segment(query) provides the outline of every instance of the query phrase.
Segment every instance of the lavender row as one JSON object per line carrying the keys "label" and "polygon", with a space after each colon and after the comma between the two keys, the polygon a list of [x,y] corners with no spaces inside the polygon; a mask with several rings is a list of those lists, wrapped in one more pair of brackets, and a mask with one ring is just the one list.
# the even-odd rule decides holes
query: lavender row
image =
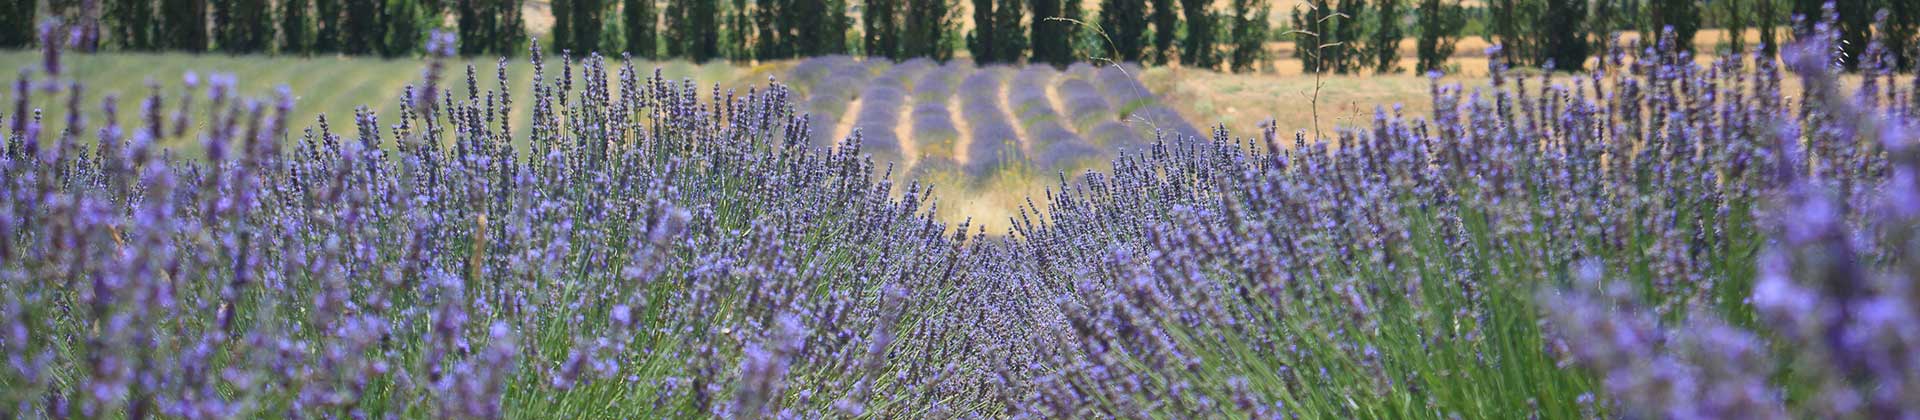
{"label": "lavender row", "polygon": [[1008,120],[1009,116],[1001,102],[1004,75],[1010,70],[1000,67],[991,67],[977,71],[963,80],[959,86],[961,113],[972,134],[967,148],[966,173],[978,180],[1012,165],[1022,164],[1026,159],[1020,148],[1018,132]]}
{"label": "lavender row", "polygon": [[819,147],[830,147],[840,140],[835,135],[835,131],[854,99],[860,95],[861,89],[870,78],[872,64],[846,56],[826,56],[807,59],[796,65],[795,76],[801,80],[812,82],[801,86],[806,97],[800,111],[808,116],[808,135]]}
{"label": "lavender row", "polygon": [[[928,165],[928,159],[943,158],[950,162],[957,152],[960,133],[948,107],[956,86],[962,79],[972,73],[972,65],[953,62],[930,69],[915,83],[912,98],[912,122],[911,131],[920,161],[917,165],[934,168]],[[956,167],[939,169],[958,169]]]}
{"label": "lavender row", "polygon": [[1139,130],[1142,137],[1173,136],[1192,138],[1210,138],[1206,134],[1196,129],[1175,110],[1159,102],[1148,88],[1135,77],[1142,69],[1131,63],[1092,69],[1093,77],[1103,94],[1125,114],[1122,119]]}
{"label": "lavender row", "polygon": [[907,89],[909,83],[929,66],[927,61],[916,61],[891,66],[878,76],[869,80],[863,81],[864,89],[860,95],[860,109],[854,122],[854,128],[860,132],[863,150],[873,153],[884,162],[898,162],[905,156],[896,130],[900,122],[900,112],[908,100]]}

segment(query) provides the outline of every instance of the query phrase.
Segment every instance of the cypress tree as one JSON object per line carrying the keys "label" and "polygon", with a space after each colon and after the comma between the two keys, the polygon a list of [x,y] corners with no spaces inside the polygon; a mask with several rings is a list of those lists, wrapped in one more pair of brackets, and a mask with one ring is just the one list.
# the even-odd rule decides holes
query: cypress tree
{"label": "cypress tree", "polygon": [[604,23],[603,18],[605,8],[601,0],[569,0],[570,4],[569,8],[571,32],[568,36],[568,44],[563,48],[569,50],[574,54],[584,56],[598,49]]}
{"label": "cypress tree", "polygon": [[309,16],[310,0],[281,0],[279,7],[279,17],[280,49],[281,53],[304,54],[311,50],[312,42],[311,22]]}
{"label": "cypress tree", "polygon": [[1232,52],[1230,56],[1230,68],[1237,73],[1242,73],[1256,71],[1265,58],[1264,43],[1267,37],[1269,7],[1264,0],[1233,0],[1234,25],[1232,32]]}
{"label": "cypress tree", "polygon": [[1400,8],[1401,0],[1379,0],[1372,15],[1376,24],[1367,44],[1367,53],[1363,60],[1377,73],[1384,74],[1397,73],[1401,70],[1398,66],[1398,44],[1403,35],[1401,28],[1402,11]]}
{"label": "cypress tree", "polygon": [[[161,40],[168,49],[190,52],[203,52],[207,49],[208,38],[206,21],[207,17],[207,0],[163,0],[160,12],[163,26]],[[32,37],[31,14],[17,30],[26,31],[29,43]]]}
{"label": "cypress tree", "polygon": [[214,14],[218,37],[218,45],[221,51],[237,54],[257,53],[266,51],[272,39],[272,23],[269,6],[265,0],[217,0]]}
{"label": "cypress tree", "polygon": [[1546,31],[1536,64],[1544,65],[1550,61],[1556,69],[1567,70],[1581,70],[1591,51],[1591,46],[1585,37],[1585,21],[1587,13],[1587,4],[1585,0],[1548,0],[1547,9],[1539,26]]}
{"label": "cypress tree", "polygon": [[1760,37],[1759,41],[1761,53],[1764,57],[1772,57],[1776,55],[1778,50],[1778,42],[1774,27],[1779,23],[1778,8],[1775,0],[1757,0],[1757,5],[1755,9],[1755,19]]}
{"label": "cypress tree", "polygon": [[1069,2],[1075,0],[1031,0],[1026,3],[1030,6],[1032,19],[1029,27],[1032,61],[1048,63],[1057,67],[1064,67],[1073,61],[1072,39],[1071,35],[1074,23],[1062,21],[1055,19],[1066,17],[1065,11]]}
{"label": "cypress tree", "polygon": [[1643,34],[1641,39],[1657,41],[1666,28],[1672,27],[1674,47],[1681,51],[1693,51],[1693,40],[1701,24],[1701,19],[1699,9],[1694,0],[1651,0],[1649,14],[1650,24]]}
{"label": "cypress tree", "polygon": [[551,0],[550,5],[550,10],[553,20],[550,36],[554,52],[570,52],[573,48],[574,42],[573,38],[575,25],[573,21],[575,17],[574,11],[574,0]]}
{"label": "cypress tree", "polygon": [[899,0],[869,0],[865,3],[862,13],[864,54],[873,57],[900,58],[900,36],[899,29],[900,5]]}
{"label": "cypress tree", "polygon": [[726,55],[734,61],[746,61],[753,59],[753,53],[748,42],[754,35],[754,31],[751,19],[747,0],[732,0],[727,15],[727,32],[724,36],[727,41]]}
{"label": "cypress tree", "polygon": [[15,1],[4,5],[0,5],[0,47],[15,48],[23,48],[33,45],[35,36],[34,31],[34,20],[37,13],[37,1]]}
{"label": "cypress tree", "polygon": [[[155,10],[152,0],[124,0],[110,2],[107,12],[109,24],[109,36],[123,49],[137,51],[155,50],[154,39]],[[4,20],[6,11],[0,11],[0,20]],[[4,7],[19,7],[19,5],[9,5]],[[11,24],[6,22],[0,22],[0,24]]]}
{"label": "cypress tree", "polygon": [[946,0],[912,0],[907,4],[906,13],[907,17],[901,45],[905,57],[926,57],[941,61],[949,60],[953,54],[951,46],[946,42],[945,35],[956,28],[956,19],[953,15],[952,5]]}
{"label": "cypress tree", "polygon": [[[1501,58],[1509,65],[1519,65],[1518,59],[1528,59],[1532,57],[1528,33],[1525,23],[1532,21],[1523,3],[1517,0],[1497,0],[1489,12],[1492,16],[1489,29],[1497,40],[1502,52]],[[1667,1],[1665,0],[1650,0],[1654,1]]]}
{"label": "cypress tree", "polygon": [[1419,26],[1419,36],[1417,44],[1418,69],[1422,71],[1439,71],[1454,52],[1459,33],[1464,25],[1464,15],[1458,3],[1449,4],[1443,0],[1421,0],[1418,12]]}
{"label": "cypress tree", "polygon": [[753,12],[753,21],[756,26],[753,44],[756,56],[764,60],[787,58],[792,56],[791,35],[787,33],[786,19],[791,5],[789,0],[757,0]]}
{"label": "cypress tree", "polygon": [[338,52],[342,50],[343,35],[341,33],[345,25],[343,0],[314,0],[315,32],[313,50],[319,52]]}
{"label": "cypress tree", "polygon": [[1309,73],[1318,73],[1331,70],[1325,67],[1326,61],[1323,60],[1323,39],[1331,37],[1332,33],[1326,30],[1324,17],[1332,11],[1325,7],[1325,0],[1316,0],[1307,7],[1294,7],[1290,14],[1290,20],[1295,30],[1291,33],[1295,46],[1293,53],[1294,57],[1301,62],[1303,71]]}
{"label": "cypress tree", "polygon": [[1857,70],[1871,37],[1873,17],[1879,10],[1868,0],[1838,0],[1834,2],[1842,42],[1841,48],[1844,53],[1842,61],[1848,70]]}
{"label": "cypress tree", "polygon": [[1357,48],[1362,41],[1362,17],[1367,9],[1365,0],[1341,0],[1337,8],[1341,16],[1335,16],[1327,25],[1334,33],[1333,39],[1336,44],[1326,49],[1330,67],[1338,74],[1358,73],[1361,69],[1364,59]]}
{"label": "cypress tree", "polygon": [[485,54],[496,42],[493,40],[497,17],[492,14],[494,6],[492,0],[460,0],[456,13],[456,24],[459,37],[457,47],[461,56],[475,56]]}
{"label": "cypress tree", "polygon": [[[1144,57],[1147,44],[1148,14],[1146,0],[1102,0],[1099,15],[1099,25],[1106,33],[1119,60],[1126,62],[1138,62]],[[1243,0],[1236,0],[1236,5]]]}
{"label": "cypress tree", "polygon": [[1920,4],[1910,1],[1890,1],[1887,10],[1888,14],[1885,31],[1886,47],[1892,55],[1895,67],[1900,71],[1913,71],[1920,66],[1920,58],[1915,57],[1920,51],[1916,51],[1916,37],[1920,35]]}
{"label": "cypress tree", "polygon": [[1175,0],[1152,0],[1152,10],[1149,18],[1153,26],[1154,62],[1161,64],[1166,64],[1171,62],[1175,59],[1174,44],[1177,39],[1177,27],[1179,23]]}
{"label": "cypress tree", "polygon": [[381,37],[376,39],[380,40],[378,54],[387,57],[399,57],[411,54],[418,50],[426,35],[421,21],[424,10],[419,0],[386,0],[379,19]]}
{"label": "cypress tree", "polygon": [[820,1],[783,0],[782,14],[787,17],[775,23],[784,39],[791,39],[791,42],[781,42],[786,56],[810,56],[841,53],[845,51],[846,45],[845,37],[850,21],[845,12],[844,4],[838,0]]}
{"label": "cypress tree", "polygon": [[633,56],[645,58],[652,58],[657,56],[657,28],[658,18],[654,0],[625,0],[622,10],[623,29],[626,33],[625,51]]}
{"label": "cypress tree", "polygon": [[1020,61],[1026,54],[1030,46],[1023,20],[1026,10],[1023,0],[1000,0],[995,7],[992,18],[993,36],[991,40],[995,54],[989,62],[1012,63]]}
{"label": "cypress tree", "polygon": [[345,14],[341,27],[341,52],[352,55],[366,55],[380,51],[385,39],[385,28],[379,20],[384,8],[380,0],[345,0],[343,5]]}
{"label": "cypress tree", "polygon": [[1181,0],[1184,17],[1187,23],[1187,32],[1181,49],[1183,53],[1182,61],[1185,66],[1197,68],[1212,69],[1218,66],[1218,55],[1215,49],[1216,42],[1214,33],[1213,16],[1208,10],[1211,0]]}
{"label": "cypress tree", "polygon": [[719,57],[718,8],[717,0],[686,0],[670,2],[667,9],[668,55],[687,58],[702,63]]}
{"label": "cypress tree", "polygon": [[1724,24],[1728,36],[1727,41],[1730,52],[1741,53],[1747,52],[1744,35],[1748,23],[1744,14],[1750,6],[1739,0],[1723,0],[1722,4],[1726,6],[1724,10],[1726,20]]}
{"label": "cypress tree", "polygon": [[967,40],[969,51],[973,56],[975,61],[983,64],[995,62],[998,56],[996,51],[994,15],[995,9],[995,0],[972,0],[972,13],[973,29]]}

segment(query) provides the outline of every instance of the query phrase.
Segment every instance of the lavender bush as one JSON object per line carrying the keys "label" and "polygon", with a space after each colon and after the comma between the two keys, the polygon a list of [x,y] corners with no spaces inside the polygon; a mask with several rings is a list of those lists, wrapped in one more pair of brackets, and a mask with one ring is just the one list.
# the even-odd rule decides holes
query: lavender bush
{"label": "lavender bush", "polygon": [[[536,65],[533,97],[509,97],[468,70],[465,81],[433,59],[392,117],[361,112],[339,130],[327,118],[293,131],[288,91],[267,102],[233,96],[231,77],[188,78],[191,92],[151,92],[136,100],[141,126],[88,125],[83,109],[122,112],[119,99],[46,111],[18,105],[7,116],[0,168],[0,405],[16,417],[797,418],[1657,418],[1908,417],[1920,415],[1915,305],[1920,219],[1920,80],[1886,71],[1879,46],[1870,46],[1857,85],[1834,75],[1832,26],[1824,25],[1776,63],[1730,55],[1703,66],[1667,45],[1613,47],[1592,74],[1518,76],[1495,64],[1488,87],[1434,83],[1430,116],[1380,109],[1371,123],[1319,139],[1270,128],[1254,137],[1189,137],[1164,129],[1147,148],[1120,153],[1106,169],[1063,178],[998,228],[933,219],[933,192],[912,180],[900,188],[854,143],[818,148],[786,85],[733,93],[663,80],[599,57]],[[999,69],[969,75],[958,93],[976,135],[998,115]],[[18,79],[11,97],[80,96],[50,48],[45,64]],[[194,159],[154,147],[191,125],[205,125]],[[506,121],[512,107],[531,107],[531,121]],[[435,38],[431,51],[450,54],[451,39]],[[206,122],[187,118],[196,107],[215,111]],[[530,138],[511,138],[514,124],[530,124]]]}

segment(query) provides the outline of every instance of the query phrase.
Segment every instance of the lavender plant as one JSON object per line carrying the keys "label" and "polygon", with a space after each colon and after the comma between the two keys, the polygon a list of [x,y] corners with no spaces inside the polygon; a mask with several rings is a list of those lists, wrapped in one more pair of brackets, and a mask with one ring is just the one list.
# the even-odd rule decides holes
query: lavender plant
{"label": "lavender plant", "polygon": [[[794,91],[779,83],[741,93],[672,81],[596,55],[552,64],[533,50],[534,94],[523,98],[443,66],[453,40],[435,36],[421,80],[397,95],[398,115],[361,111],[339,129],[326,117],[294,130],[290,91],[265,101],[235,96],[231,76],[187,76],[189,92],[150,91],[137,100],[140,126],[117,126],[120,99],[42,111],[26,105],[36,96],[79,98],[85,88],[62,74],[56,48],[15,82],[0,161],[0,405],[17,417],[770,418],[1238,418],[1905,417],[1917,414],[1914,304],[1920,81],[1884,71],[1875,57],[1850,93],[1835,73],[1830,25],[1784,53],[1786,75],[1770,60],[1730,55],[1702,65],[1668,44],[1612,46],[1595,73],[1517,75],[1492,60],[1490,85],[1470,89],[1433,79],[1431,115],[1410,117],[1394,107],[1323,139],[1270,127],[1250,139],[1160,126],[1145,148],[1121,150],[1105,169],[1062,178],[999,228],[936,220],[935,192],[907,176],[903,187],[855,141],[821,147]],[[971,134],[968,164],[1015,155],[1014,128],[999,100],[1004,68],[967,74],[956,92]],[[1089,137],[1130,145],[1133,118],[1101,122]],[[197,125],[197,155],[160,149]],[[1142,115],[1138,98],[1112,101],[1128,115]],[[845,72],[796,69],[822,82]],[[530,107],[530,121],[508,121],[514,107]],[[924,157],[913,172],[954,162]],[[110,116],[91,126],[88,106]]]}

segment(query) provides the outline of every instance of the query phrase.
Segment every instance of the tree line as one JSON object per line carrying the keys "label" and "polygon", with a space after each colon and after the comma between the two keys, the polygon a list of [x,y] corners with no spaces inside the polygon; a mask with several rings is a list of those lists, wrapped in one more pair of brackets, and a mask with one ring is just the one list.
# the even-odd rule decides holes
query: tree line
{"label": "tree line", "polygon": [[[1727,38],[1720,49],[1772,55],[1783,37],[1806,33],[1824,16],[1842,36],[1846,66],[1855,66],[1867,51],[1869,34],[1878,33],[1891,63],[1902,71],[1916,67],[1915,38],[1920,29],[1920,2],[1909,0],[1672,0],[1487,0],[1470,7],[1457,0],[1301,0],[1293,4],[1285,25],[1270,27],[1273,5],[1266,0],[1130,0],[550,0],[552,50],[574,54],[620,52],[643,58],[750,61],[848,53],[899,60],[922,56],[945,61],[963,50],[981,63],[1044,63],[1060,66],[1079,61],[1122,61],[1248,72],[1266,68],[1268,41],[1293,41],[1293,55],[1308,72],[1402,72],[1399,43],[1412,37],[1417,71],[1445,70],[1459,38],[1474,33],[1502,46],[1501,57],[1508,64],[1578,70],[1617,32],[1638,32],[1642,39],[1664,39],[1687,51],[1701,28],[1718,27],[1734,33],[1758,28],[1759,42],[1750,46],[1744,37]],[[530,39],[522,13],[525,0],[92,0],[44,2],[25,0],[0,6],[0,47],[24,48],[35,42],[38,21],[49,18],[69,23],[82,50],[221,52],[236,54],[331,54],[405,56],[420,52],[429,29],[458,32],[462,55],[512,55],[524,52]]]}
{"label": "tree line", "polygon": [[[919,57],[947,60],[963,50],[982,63],[1036,62],[1063,66],[1074,61],[1145,61],[1211,68],[1254,70],[1265,57],[1263,46],[1269,37],[1267,0],[1235,0],[1223,11],[1204,0],[550,0],[552,50],[577,54],[622,52],[636,57],[747,61],[835,54],[854,54],[895,59]],[[512,55],[523,52],[531,40],[522,13],[524,0],[107,0],[41,2],[28,0],[0,5],[0,48],[25,48],[35,43],[37,23],[51,17],[80,30],[80,50],[219,52],[235,54],[330,54],[404,56],[420,52],[429,29],[457,31],[462,55]],[[1099,1],[1098,12],[1088,17],[1087,2]]]}
{"label": "tree line", "polygon": [[1916,33],[1920,26],[1920,2],[1909,0],[1718,0],[1710,3],[1693,0],[1488,0],[1481,6],[1468,9],[1455,0],[1308,0],[1291,14],[1294,54],[1308,71],[1337,73],[1400,72],[1397,45],[1403,37],[1403,28],[1411,28],[1415,41],[1416,71],[1444,70],[1459,37],[1471,31],[1501,46],[1500,57],[1505,65],[1580,70],[1619,33],[1637,33],[1641,40],[1665,42],[1680,51],[1695,52],[1698,31],[1714,26],[1732,34],[1744,34],[1754,28],[1759,42],[1750,45],[1746,35],[1723,37],[1717,51],[1775,55],[1784,37],[1805,35],[1821,21],[1831,21],[1843,39],[1843,65],[1855,69],[1868,51],[1870,34],[1878,32],[1890,67],[1909,72],[1916,66]]}

